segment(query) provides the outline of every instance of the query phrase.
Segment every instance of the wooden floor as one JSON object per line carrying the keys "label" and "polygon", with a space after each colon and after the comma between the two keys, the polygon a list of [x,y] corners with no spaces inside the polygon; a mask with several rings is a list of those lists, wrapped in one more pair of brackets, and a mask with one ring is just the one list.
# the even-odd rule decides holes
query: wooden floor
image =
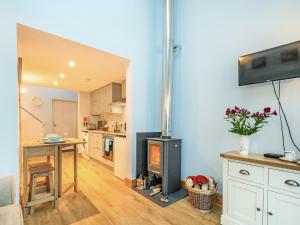
{"label": "wooden floor", "polygon": [[[190,206],[187,198],[180,201],[166,208],[162,208],[124,185],[122,181],[114,177],[112,171],[94,161],[87,161],[79,156],[79,193],[74,193],[72,189],[63,195],[58,204],[58,209],[52,209],[50,204],[36,208],[34,215],[30,215],[25,218],[25,225],[103,225],[162,225],[211,225],[220,224],[220,218],[221,210],[217,207],[211,214],[202,214]],[[66,187],[72,182],[72,155],[68,153],[64,153],[63,160],[63,186]]]}

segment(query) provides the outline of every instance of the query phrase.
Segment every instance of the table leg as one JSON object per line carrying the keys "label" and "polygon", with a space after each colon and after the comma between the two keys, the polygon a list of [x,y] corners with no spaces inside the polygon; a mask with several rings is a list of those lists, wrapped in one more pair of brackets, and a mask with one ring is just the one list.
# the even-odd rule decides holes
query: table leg
{"label": "table leg", "polygon": [[27,184],[28,186],[27,182],[28,178],[27,175],[28,177],[27,168],[27,150],[29,149],[25,148],[23,150],[23,200],[24,214],[26,217],[27,213],[28,196]]}
{"label": "table leg", "polygon": [[55,195],[54,206],[56,209],[58,204],[57,203],[60,192],[59,194],[59,181],[60,177],[59,170],[60,169],[59,166],[59,155],[60,150],[58,146],[54,146],[55,150],[54,153],[55,169],[55,178],[54,176],[55,182],[54,181],[55,189]]}
{"label": "table leg", "polygon": [[61,197],[62,195],[62,146],[58,146],[57,149],[58,147],[58,197]]}
{"label": "table leg", "polygon": [[78,151],[77,146],[76,144],[74,147],[74,191],[77,192],[78,190],[78,173],[77,168],[78,170],[77,165],[77,149]]}

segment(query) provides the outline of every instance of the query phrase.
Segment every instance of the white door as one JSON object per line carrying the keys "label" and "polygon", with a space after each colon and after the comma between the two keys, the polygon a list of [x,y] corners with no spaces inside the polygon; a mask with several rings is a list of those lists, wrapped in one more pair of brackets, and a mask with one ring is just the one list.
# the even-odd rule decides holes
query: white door
{"label": "white door", "polygon": [[263,205],[263,190],[257,187],[230,180],[228,180],[228,213],[230,217],[235,219],[243,224],[252,225],[261,225],[263,221],[263,211],[262,213]]}
{"label": "white door", "polygon": [[126,172],[129,162],[130,161],[126,160],[128,157],[128,155],[126,151],[126,137],[115,137],[114,140],[114,175],[119,178],[123,180],[124,180],[126,176]]}
{"label": "white door", "polygon": [[297,198],[277,193],[271,191],[269,192],[268,193],[268,225],[299,225],[300,223],[300,198]]}
{"label": "white door", "polygon": [[78,133],[77,130],[77,102],[73,101],[57,100],[53,100],[52,103],[52,109],[53,129],[53,133],[60,134],[63,138],[64,136],[64,129],[68,129],[69,133],[66,137],[74,137],[76,138]]}

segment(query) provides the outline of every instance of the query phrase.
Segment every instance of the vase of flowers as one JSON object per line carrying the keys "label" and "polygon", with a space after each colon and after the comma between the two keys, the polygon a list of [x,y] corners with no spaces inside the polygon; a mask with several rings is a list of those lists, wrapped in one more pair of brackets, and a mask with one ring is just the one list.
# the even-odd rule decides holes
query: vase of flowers
{"label": "vase of flowers", "polygon": [[249,137],[253,134],[257,132],[267,123],[267,119],[271,117],[272,116],[276,116],[277,112],[275,110],[273,112],[270,107],[265,107],[262,112],[258,112],[252,113],[249,110],[235,106],[234,108],[228,108],[226,111],[226,115],[225,119],[233,126],[229,129],[230,132],[235,133],[240,135],[240,154],[244,155],[248,155],[250,142]]}

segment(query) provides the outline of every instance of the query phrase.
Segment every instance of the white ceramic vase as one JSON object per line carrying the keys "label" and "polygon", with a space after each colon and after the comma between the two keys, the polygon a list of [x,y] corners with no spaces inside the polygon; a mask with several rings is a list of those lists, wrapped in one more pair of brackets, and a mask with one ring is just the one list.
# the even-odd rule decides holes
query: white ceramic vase
{"label": "white ceramic vase", "polygon": [[240,135],[240,154],[243,155],[248,155],[249,151],[249,145],[250,143],[249,136],[245,135]]}

